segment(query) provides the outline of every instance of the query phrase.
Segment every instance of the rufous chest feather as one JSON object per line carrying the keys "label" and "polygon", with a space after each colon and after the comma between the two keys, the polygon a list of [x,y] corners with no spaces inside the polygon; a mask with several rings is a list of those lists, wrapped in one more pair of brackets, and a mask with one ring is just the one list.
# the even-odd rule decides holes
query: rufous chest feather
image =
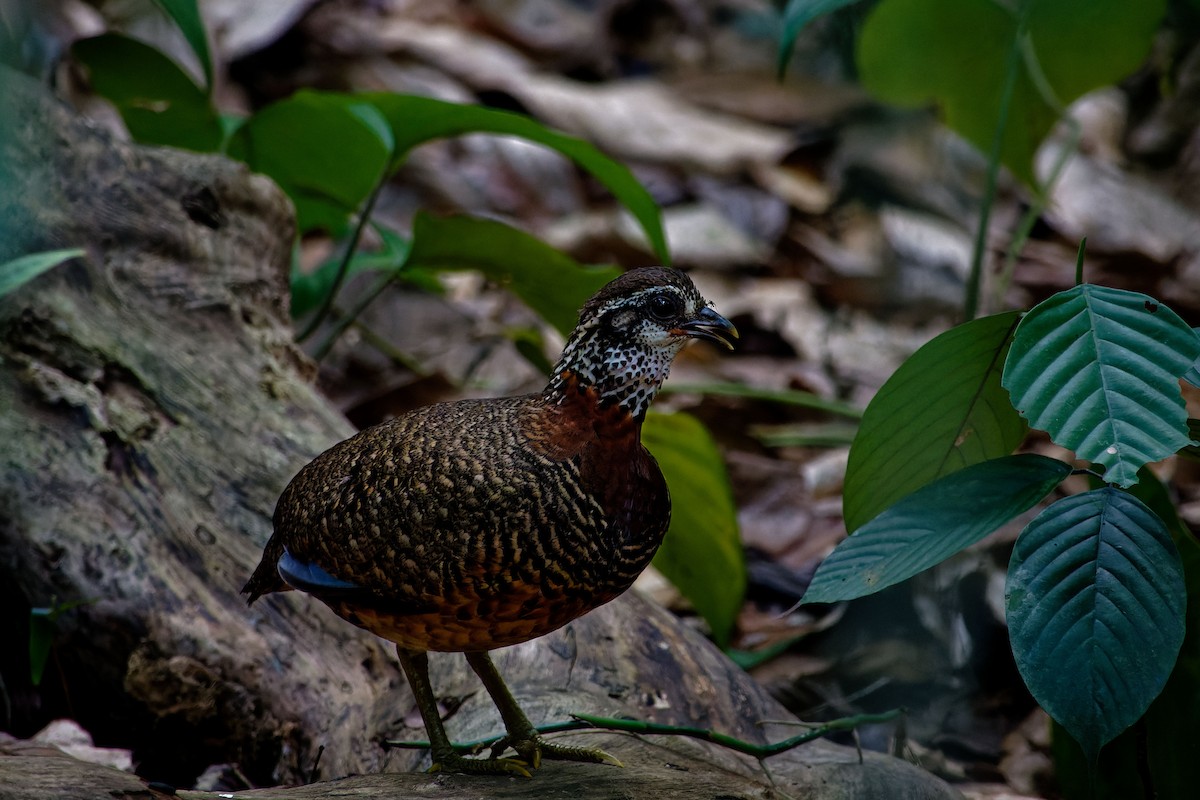
{"label": "rufous chest feather", "polygon": [[565,389],[558,402],[535,407],[523,420],[524,432],[532,448],[550,459],[574,461],[578,465],[581,488],[599,503],[610,523],[632,534],[644,532],[661,536],[669,522],[670,504],[665,482],[657,463],[640,442],[641,422],[618,404],[601,404],[597,391],[593,387],[581,385],[571,375],[564,378]]}

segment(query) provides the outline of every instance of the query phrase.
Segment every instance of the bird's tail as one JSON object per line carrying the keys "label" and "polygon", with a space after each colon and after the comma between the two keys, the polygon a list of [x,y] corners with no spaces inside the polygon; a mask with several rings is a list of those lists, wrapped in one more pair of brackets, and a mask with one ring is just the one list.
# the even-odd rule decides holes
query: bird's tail
{"label": "bird's tail", "polygon": [[273,592],[286,591],[291,589],[280,576],[278,570],[278,563],[284,552],[284,547],[279,536],[273,535],[265,547],[261,561],[241,591],[248,595],[247,604],[252,604],[262,595]]}

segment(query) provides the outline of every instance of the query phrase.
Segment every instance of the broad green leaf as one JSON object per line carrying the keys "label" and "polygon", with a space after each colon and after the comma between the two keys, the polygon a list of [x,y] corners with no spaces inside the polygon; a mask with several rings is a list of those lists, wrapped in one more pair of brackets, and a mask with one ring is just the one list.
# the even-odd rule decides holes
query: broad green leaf
{"label": "broad green leaf", "polygon": [[[1002,162],[1027,185],[1036,185],[1032,167],[1034,152],[1059,116],[1059,110],[1089,90],[1115,82],[1136,70],[1148,54],[1165,9],[1165,0],[1071,0],[999,2],[992,0],[881,0],[866,20],[858,43],[857,57],[862,83],[880,98],[906,107],[937,103],[947,124],[986,153],[991,150],[1009,56],[1018,36],[1018,18],[1024,4],[1036,2],[1029,11],[1028,27],[1002,148]],[[1044,97],[1039,84],[1054,96]]]}
{"label": "broad green leaf", "polygon": [[203,21],[195,0],[154,0],[172,19],[201,63],[207,89],[211,93],[213,85],[213,66]]}
{"label": "broad green leaf", "polygon": [[422,268],[434,270],[477,270],[510,290],[565,335],[577,325],[579,309],[599,288],[620,274],[620,270],[611,267],[595,268],[585,267],[535,237],[499,222],[465,216],[438,217],[420,211],[415,219],[411,249],[405,268]]}
{"label": "broad green leaf", "polygon": [[860,0],[789,0],[783,12],[783,27],[777,57],[777,72],[780,77],[785,73],[796,39],[801,31],[811,22],[821,16],[838,10]]}
{"label": "broad green leaf", "polygon": [[114,104],[134,139],[143,143],[170,146],[204,152],[213,151],[220,147],[223,135],[222,126],[207,94],[172,60],[153,47],[119,34],[108,33],[78,41],[71,48],[75,58],[87,68],[93,89]]}
{"label": "broad green leaf", "polygon": [[[1127,729],[1106,746],[1095,781],[1090,780],[1087,761],[1081,749],[1060,726],[1055,726],[1053,748],[1056,778],[1064,796],[1072,800],[1125,800],[1143,795],[1142,771],[1147,768],[1150,779],[1164,796],[1182,793],[1182,787],[1200,786],[1200,742],[1194,735],[1195,721],[1200,718],[1200,601],[1200,544],[1179,517],[1167,488],[1149,469],[1144,467],[1130,492],[1144,502],[1165,524],[1180,553],[1189,602],[1186,615],[1184,643],[1166,686],[1143,717],[1140,729]],[[1138,765],[1144,756],[1147,764]]]}
{"label": "broad green leaf", "polygon": [[0,297],[3,297],[39,275],[71,259],[84,257],[86,253],[81,249],[61,249],[63,250],[46,251],[29,254],[11,260],[0,265]]}
{"label": "broad green leaf", "polygon": [[971,465],[938,479],[901,499],[840,543],[821,564],[801,602],[825,604],[869,595],[906,579],[938,563],[973,544],[1034,505],[1070,474],[1071,467],[1061,461],[1031,454],[1015,454]]}
{"label": "broad green leaf", "polygon": [[425,97],[383,93],[369,93],[356,96],[376,106],[388,120],[395,134],[395,166],[399,165],[411,149],[433,140],[470,133],[485,133],[516,136],[548,147],[573,160],[606,187],[637,219],[661,263],[669,266],[670,259],[657,204],[628,168],[606,156],[590,144],[550,129],[523,115],[477,106],[456,104]]}
{"label": "broad green leaf", "polygon": [[667,481],[672,499],[672,517],[669,532],[653,563],[682,593],[708,623],[718,645],[726,645],[741,605],[746,583],[744,558],[730,485],[720,451],[701,422],[685,413],[663,414],[650,412],[643,427],[642,440],[657,460]]}
{"label": "broad green leaf", "polygon": [[970,321],[933,338],[902,364],[871,401],[863,417],[850,452],[844,487],[844,516],[848,531],[852,532],[904,496],[938,478],[969,465],[1010,454],[1023,439],[1027,429],[1000,383],[1001,371],[1018,318],[1016,311]]}
{"label": "broad green leaf", "polygon": [[[341,94],[304,90],[264,109],[240,126],[230,139],[229,153],[275,179],[296,202],[301,232],[320,226],[340,234],[347,216],[356,211],[383,174],[397,169],[412,149],[433,140],[470,133],[487,133],[517,136],[554,149],[579,164],[608,188],[639,222],[663,264],[670,262],[657,204],[629,170],[584,141],[553,131],[525,116],[477,106],[456,104],[424,97],[384,93]],[[381,152],[388,154],[380,165]]]}
{"label": "broad green leaf", "polygon": [[1010,638],[1017,667],[1036,701],[1078,741],[1089,762],[1095,763],[1099,749],[1139,718],[1165,685],[1185,635],[1186,588],[1179,553],[1161,519],[1131,494],[1108,487],[1064,498],[1047,508],[1019,535],[1009,568],[1006,604]]}
{"label": "broad green leaf", "polygon": [[1020,322],[1004,369],[1003,382],[1019,412],[1036,428],[1048,432],[1053,441],[1106,468],[1106,480],[1121,486],[1132,485],[1141,465],[1168,457],[1189,443],[1185,408],[1177,382],[1200,355],[1200,338],[1173,311],[1144,294],[1085,284],[1056,294],[1036,306]]}
{"label": "broad green leaf", "polygon": [[345,231],[349,217],[358,211],[372,190],[390,173],[394,143],[390,126],[369,102],[352,96],[303,90],[258,112],[235,130],[226,149],[230,155],[246,162],[251,168],[274,179],[294,201],[300,233],[322,228],[338,237]]}

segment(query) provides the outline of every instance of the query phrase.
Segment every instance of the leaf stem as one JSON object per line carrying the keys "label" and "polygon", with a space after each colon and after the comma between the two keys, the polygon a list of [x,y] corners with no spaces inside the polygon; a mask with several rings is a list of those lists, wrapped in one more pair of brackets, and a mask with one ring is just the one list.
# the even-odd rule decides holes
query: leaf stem
{"label": "leaf stem", "polygon": [[1083,274],[1085,251],[1087,239],[1085,235],[1081,240],[1078,248],[1075,269],[1075,286],[1083,284]]}
{"label": "leaf stem", "polygon": [[1009,51],[996,126],[990,152],[984,193],[981,203],[979,222],[973,247],[971,267],[967,282],[964,312],[966,320],[974,319],[978,315],[980,291],[990,216],[996,197],[1004,138],[1023,54],[1022,40],[1026,32],[1029,12],[1034,0],[1028,0],[1021,4],[1016,31]]}
{"label": "leaf stem", "polygon": [[[313,334],[326,319],[345,280],[352,258],[357,250],[363,233],[372,215],[377,201],[391,173],[386,168],[371,191],[363,207],[351,236],[347,243],[334,280],[322,302],[321,306],[305,327],[296,337],[298,342],[303,342]],[[325,347],[321,356],[317,356],[318,361],[332,345],[330,341],[329,347]]]}
{"label": "leaf stem", "polygon": [[[874,714],[861,714],[812,725],[811,730],[776,743],[761,745],[748,742],[708,729],[663,724],[624,718],[613,718],[574,713],[570,721],[553,723],[538,727],[536,731],[541,734],[588,730],[615,731],[639,735],[669,735],[700,739],[760,759],[777,755],[833,732],[852,730],[862,725],[892,721],[906,713],[904,709],[894,709]],[[452,745],[456,751],[468,753],[478,752],[501,740],[503,735]],[[401,749],[427,749],[430,743],[421,741],[411,742],[384,740],[386,746]]]}

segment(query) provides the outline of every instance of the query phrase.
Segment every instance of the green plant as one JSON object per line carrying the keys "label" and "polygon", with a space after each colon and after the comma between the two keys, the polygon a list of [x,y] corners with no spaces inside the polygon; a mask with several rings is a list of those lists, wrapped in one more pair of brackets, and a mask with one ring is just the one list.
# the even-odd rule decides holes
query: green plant
{"label": "green plant", "polygon": [[28,281],[53,268],[72,259],[84,257],[86,253],[81,249],[65,249],[32,253],[18,257],[0,264],[0,299]]}
{"label": "green plant", "polygon": [[[1152,796],[1156,790],[1180,793],[1200,777],[1196,758],[1165,755],[1179,750],[1200,696],[1200,630],[1195,599],[1200,582],[1200,549],[1147,464],[1179,452],[1188,453],[1200,424],[1187,418],[1177,382],[1199,383],[1200,337],[1169,309],[1149,296],[1081,283],[1082,245],[1075,287],[1045,300],[1020,318],[1013,311],[968,322],[930,341],[899,368],[868,407],[851,450],[844,489],[848,537],[820,567],[803,602],[827,602],[870,594],[938,563],[1033,507],[1073,471],[1069,464],[1030,454],[1011,455],[1031,424],[1092,465],[1093,489],[1052,502],[1019,534],[1010,565],[1006,601],[1013,654],[1032,695],[1072,738],[1055,736],[1060,776],[1068,795]],[[947,124],[990,156],[965,307],[969,321],[977,314],[986,230],[1001,164],[1034,192],[1030,211],[1013,236],[1008,262],[1013,262],[1070,147],[1043,184],[1033,175],[1033,153],[1070,101],[1131,71],[1147,55],[1166,3],[1074,0],[881,0],[868,13],[856,46],[863,85],[885,100],[902,105],[936,104]],[[850,5],[851,0],[791,0],[785,9],[781,72],[798,31],[818,15]]]}
{"label": "green plant", "polygon": [[[297,337],[303,340],[320,330],[328,331],[313,351],[323,357],[337,338],[390,283],[401,280],[427,284],[430,273],[474,269],[507,288],[565,335],[574,325],[576,311],[587,298],[616,274],[615,268],[583,266],[528,234],[501,223],[462,215],[444,218],[420,212],[410,233],[389,229],[371,218],[377,198],[413,149],[434,140],[473,132],[517,136],[555,150],[587,171],[635,216],[658,259],[670,263],[657,205],[628,169],[582,141],[544,127],[529,117],[487,108],[390,93],[342,93],[301,90],[244,118],[222,114],[212,105],[212,62],[194,0],[159,0],[197,54],[205,78],[202,86],[159,50],[118,33],[107,33],[75,43],[72,54],[86,68],[95,90],[115,104],[132,136],[140,142],[224,153],[273,178],[295,204],[299,236],[323,231],[337,242],[339,255],[309,274],[292,270],[292,314],[304,322]],[[745,583],[736,522],[723,464],[700,423],[684,415],[654,416],[647,423],[647,439],[676,494],[697,480],[709,488],[686,507],[679,503],[668,538],[678,544],[667,548],[658,563],[707,619],[718,643],[727,642]],[[357,306],[340,312],[332,326],[321,326],[336,308],[340,289],[353,274],[373,274],[376,281]],[[535,335],[514,330],[514,344],[537,364],[546,365]],[[360,241],[369,227],[383,244],[375,252],[363,252]],[[720,591],[714,591],[711,576],[720,574]]]}
{"label": "green plant", "polygon": [[[1143,294],[1081,283],[1038,304],[1014,326],[1014,313],[980,319],[936,337],[899,368],[868,407],[851,452],[846,481],[846,521],[851,534],[820,566],[803,602],[833,602],[871,594],[946,559],[1033,507],[1073,471],[1070,464],[1033,454],[1008,455],[1021,440],[1021,416],[1090,465],[1098,487],[1051,503],[1019,535],[1009,568],[1006,599],[1012,649],[1020,672],[1034,697],[1079,744],[1093,766],[1101,748],[1142,716],[1172,675],[1199,691],[1194,658],[1177,661],[1186,630],[1187,584],[1197,585],[1196,541],[1183,527],[1148,465],[1193,444],[1178,381],[1200,361],[1200,336],[1163,304]],[[932,405],[938,424],[929,425]]]}
{"label": "green plant", "polygon": [[[1007,578],[1008,630],[1018,668],[1034,698],[1080,745],[1088,764],[1095,766],[1099,750],[1141,717],[1169,681],[1197,689],[1194,645],[1180,657],[1188,617],[1198,614],[1200,573],[1195,539],[1180,522],[1164,490],[1146,465],[1193,445],[1178,381],[1199,366],[1200,336],[1167,307],[1144,294],[1080,283],[1039,303],[1016,324],[1013,312],[974,321],[936,337],[896,371],[866,410],[846,474],[846,522],[851,534],[819,568],[803,602],[835,602],[874,593],[947,559],[1033,507],[1074,471],[1069,464],[1029,453],[1006,455],[1021,441],[1020,415],[1091,466],[1098,487],[1050,503],[1018,536]],[[944,397],[926,400],[932,386],[951,386]],[[930,403],[936,405],[936,420],[924,421]],[[1164,727],[1148,717],[1153,733]],[[1180,786],[1170,774],[1161,781]]]}

